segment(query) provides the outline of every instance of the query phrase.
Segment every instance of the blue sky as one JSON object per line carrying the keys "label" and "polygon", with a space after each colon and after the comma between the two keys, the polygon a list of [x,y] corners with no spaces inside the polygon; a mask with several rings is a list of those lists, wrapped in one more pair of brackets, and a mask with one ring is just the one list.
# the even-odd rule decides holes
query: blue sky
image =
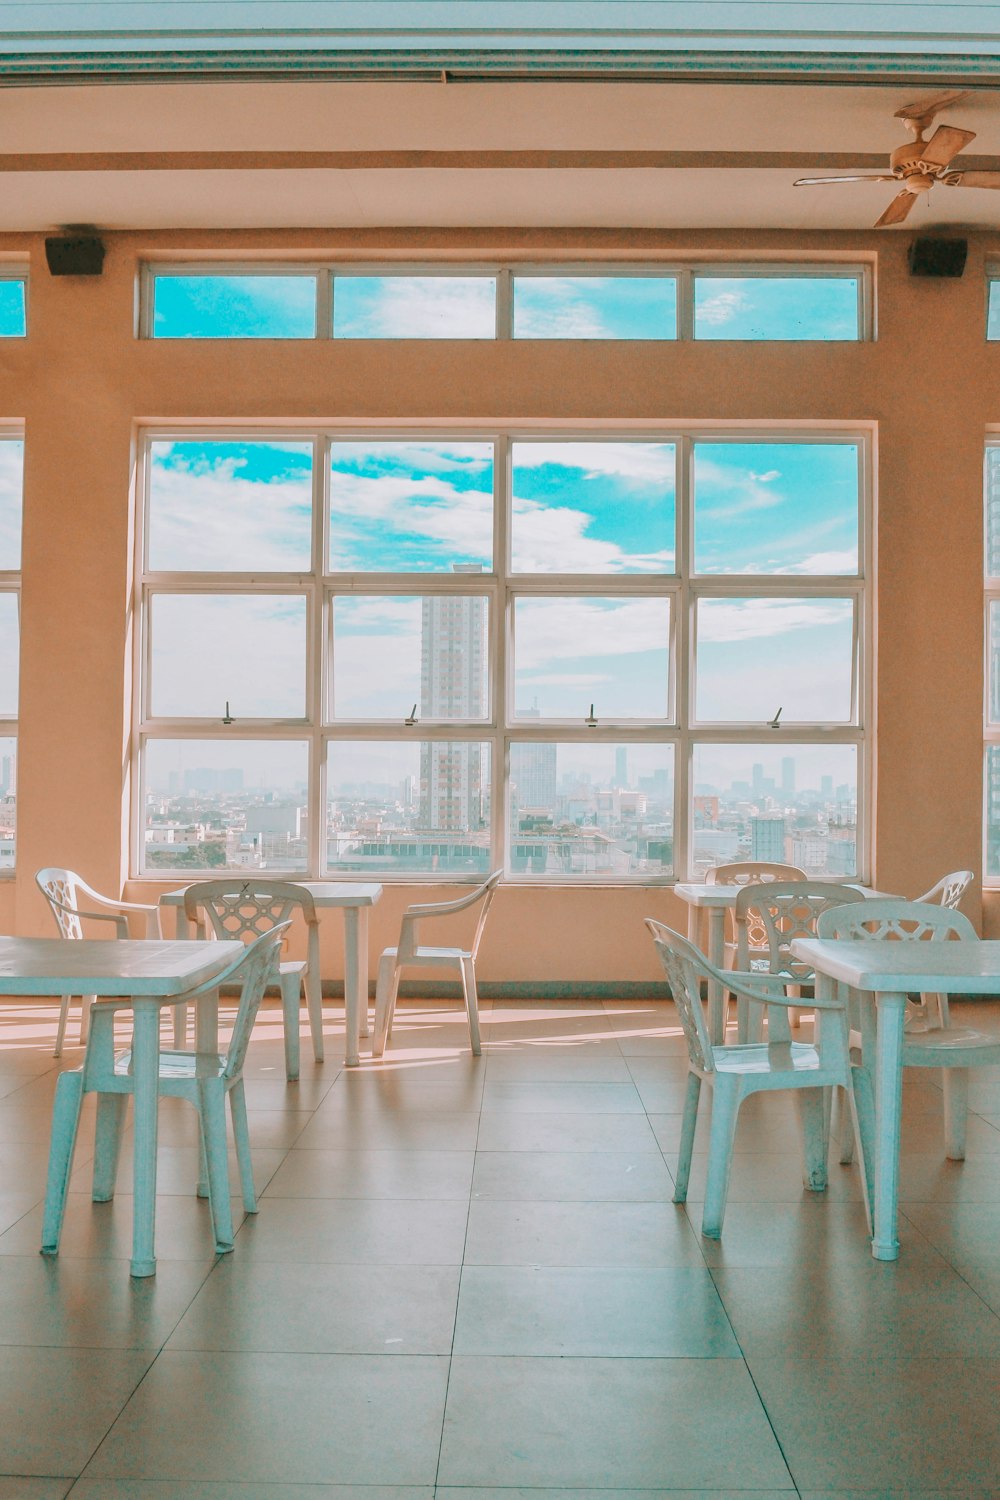
{"label": "blue sky", "polygon": [[25,335],[26,330],[25,283],[23,279],[9,278],[0,278],[0,337],[16,337]]}

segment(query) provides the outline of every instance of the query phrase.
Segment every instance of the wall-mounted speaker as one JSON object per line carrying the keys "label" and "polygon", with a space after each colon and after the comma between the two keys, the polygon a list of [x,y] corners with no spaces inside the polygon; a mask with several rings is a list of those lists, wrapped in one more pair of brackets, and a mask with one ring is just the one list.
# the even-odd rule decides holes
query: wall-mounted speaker
{"label": "wall-mounted speaker", "polygon": [[962,276],[966,262],[968,245],[966,239],[916,238],[909,247],[908,258],[911,275],[958,278]]}
{"label": "wall-mounted speaker", "polygon": [[105,249],[103,242],[96,236],[74,236],[46,237],[45,242],[45,252],[49,270],[52,275],[99,276],[102,272]]}

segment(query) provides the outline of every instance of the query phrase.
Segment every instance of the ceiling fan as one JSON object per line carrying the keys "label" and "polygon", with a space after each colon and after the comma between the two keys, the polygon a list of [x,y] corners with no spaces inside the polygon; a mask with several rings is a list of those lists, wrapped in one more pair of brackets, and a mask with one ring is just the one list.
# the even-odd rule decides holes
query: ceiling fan
{"label": "ceiling fan", "polygon": [[951,162],[975,137],[975,132],[946,125],[940,125],[928,141],[923,136],[938,113],[966,95],[967,91],[943,93],[913,102],[896,111],[894,117],[902,120],[906,128],[914,133],[915,140],[894,149],[889,160],[890,173],[796,179],[795,186],[826,185],[851,182],[898,182],[902,187],[873,226],[884,227],[902,222],[913,208],[918,196],[929,191],[935,184],[1000,189],[1000,171],[968,170],[948,170]]}

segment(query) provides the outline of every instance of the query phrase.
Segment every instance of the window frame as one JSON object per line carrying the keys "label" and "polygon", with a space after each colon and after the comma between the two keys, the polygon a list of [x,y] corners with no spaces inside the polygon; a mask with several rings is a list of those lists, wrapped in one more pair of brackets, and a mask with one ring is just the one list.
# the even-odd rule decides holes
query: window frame
{"label": "window frame", "polygon": [[[983,498],[983,554],[984,600],[983,636],[984,650],[983,697],[983,722],[984,726],[982,836],[983,885],[985,889],[1000,889],[1000,871],[991,875],[988,867],[990,819],[989,794],[990,787],[989,764],[991,749],[1000,751],[1000,717],[996,720],[991,719],[991,681],[992,671],[991,612],[993,604],[1000,608],[1000,575],[991,575],[989,571],[990,543],[989,469],[991,450],[1000,453],[1000,429],[988,429],[984,444]],[[1000,282],[1000,265],[996,279]]]}
{"label": "window frame", "polygon": [[[22,567],[15,569],[0,569],[0,593],[15,596],[18,625],[18,643],[20,656]],[[12,716],[0,717],[0,739],[13,739],[15,744],[15,758],[19,751],[19,702],[18,711]],[[22,423],[0,421],[0,441],[14,441],[25,444],[25,429]],[[14,836],[15,846],[14,861],[10,867],[0,867],[0,881],[15,879],[18,873],[17,860],[17,822],[15,805],[15,819]],[[23,515],[23,472],[22,468],[22,519]],[[20,673],[18,697],[20,699]]]}
{"label": "window frame", "polygon": [[[132,764],[131,868],[135,878],[183,878],[191,870],[144,867],[145,746],[153,740],[270,739],[308,742],[308,870],[300,878],[337,879],[339,871],[326,865],[327,749],[334,741],[464,741],[490,744],[490,867],[511,865],[509,751],[515,743],[670,744],[674,754],[673,869],[669,875],[508,875],[523,884],[667,886],[690,878],[694,834],[693,767],[696,747],[710,744],[853,745],[857,748],[857,872],[844,880],[869,877],[873,716],[874,590],[873,585],[874,425],[769,423],[744,427],[707,423],[630,426],[571,424],[480,426],[331,423],[276,427],[189,423],[138,427],[140,453],[136,543]],[[676,572],[624,574],[513,573],[510,567],[511,446],[518,441],[675,443]],[[851,575],[694,574],[693,477],[696,442],[773,443],[841,442],[856,445],[858,454],[858,571]],[[312,441],[312,567],[308,573],[155,573],[147,564],[150,457],[155,441],[245,442],[270,439]],[[337,442],[493,443],[493,568],[480,574],[329,571],[330,446]],[[850,598],[854,605],[854,722],[847,724],[699,724],[694,721],[695,606],[702,597]],[[223,733],[217,718],[152,719],[148,716],[149,600],[161,593],[304,593],[308,596],[306,720],[238,720]],[[513,716],[513,615],[517,597],[576,597],[589,594],[604,597],[668,597],[670,604],[671,717],[668,721],[601,720],[529,720]],[[333,720],[330,698],[332,601],[341,596],[484,596],[487,601],[488,711],[482,720]],[[426,871],[371,872],[383,884],[461,884],[462,875]]]}

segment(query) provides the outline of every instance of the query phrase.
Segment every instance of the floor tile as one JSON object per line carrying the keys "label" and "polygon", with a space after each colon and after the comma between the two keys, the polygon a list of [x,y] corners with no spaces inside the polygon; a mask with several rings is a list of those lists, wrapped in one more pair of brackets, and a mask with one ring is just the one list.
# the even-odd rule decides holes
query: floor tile
{"label": "floor tile", "polygon": [[487,1079],[482,1099],[483,1111],[534,1113],[596,1113],[643,1113],[643,1106],[633,1083],[568,1082],[564,1081],[504,1082],[493,1083]]}
{"label": "floor tile", "polygon": [[133,1351],[53,1348],[0,1347],[0,1432],[4,1433],[1,1466],[14,1473],[30,1476],[78,1475],[150,1365],[153,1354]]}
{"label": "floor tile", "polygon": [[626,1060],[634,1085],[646,1110],[651,1113],[674,1113],[683,1111],[687,1087],[688,1063],[680,1057],[652,1058],[639,1058],[631,1057]]}
{"label": "floor tile", "polygon": [[[72,1500],[433,1500],[433,1486],[358,1485],[234,1482],[88,1479],[77,1480],[72,1492]],[[0,1500],[8,1500],[1,1488]],[[770,1497],[755,1497],[755,1500],[770,1500]]]}
{"label": "floor tile", "polygon": [[[513,1486],[594,1487],[664,1487],[719,1489],[738,1481],[760,1488],[788,1486],[788,1472],[744,1365],[736,1359],[683,1360],[679,1359],[633,1360],[455,1357],[452,1362],[438,1484],[494,1484],[501,1478]],[[724,1428],[726,1443],[717,1439]]]}
{"label": "floor tile", "polygon": [[449,1354],[451,1349],[459,1287],[458,1266],[359,1266],[322,1263],[268,1263],[232,1255],[221,1261],[195,1298],[167,1344],[169,1349],[282,1352],[397,1354]]}
{"label": "floor tile", "polygon": [[646,1116],[630,1114],[566,1114],[531,1114],[485,1111],[479,1118],[478,1151],[634,1152],[639,1151],[659,1154],[659,1147]]}
{"label": "floor tile", "polygon": [[[847,1260],[862,1266],[872,1260],[864,1210],[860,1203],[838,1201],[825,1194],[807,1194],[797,1203],[769,1202],[730,1202],[727,1207],[721,1240],[709,1240],[700,1234],[703,1206],[698,1200],[689,1200],[686,1206],[692,1226],[697,1230],[702,1253],[710,1267],[755,1266],[812,1266],[819,1268],[829,1262]],[[941,1258],[912,1224],[900,1222],[901,1255],[941,1265]]]}
{"label": "floor tile", "polygon": [[0,1500],[64,1500],[74,1481],[69,1478],[32,1478],[25,1476],[0,1476]]}
{"label": "floor tile", "polygon": [[316,1111],[295,1141],[297,1150],[335,1150],[381,1149],[475,1151],[480,1129],[479,1112],[426,1112],[390,1108],[364,1111],[330,1107],[325,1104]]}
{"label": "floor tile", "polygon": [[[67,1197],[60,1242],[60,1254],[72,1258],[130,1260],[132,1239],[132,1197],[119,1192],[112,1202],[94,1203],[88,1193],[71,1192]],[[182,1196],[158,1196],[156,1208],[156,1254],[164,1259],[203,1262],[214,1255],[214,1238],[207,1199],[199,1199],[193,1193]],[[38,1201],[0,1237],[0,1256],[12,1255],[29,1256],[38,1253],[41,1242],[42,1206]],[[236,1226],[241,1223],[239,1199],[233,1205]]]}
{"label": "floor tile", "polygon": [[[807,1196],[820,1196],[804,1185],[804,1163],[800,1152],[781,1153],[759,1152],[744,1152],[733,1156],[727,1202],[799,1202]],[[831,1200],[863,1201],[859,1171],[832,1164],[828,1173],[828,1184],[822,1195]],[[697,1152],[692,1160],[688,1191],[689,1199],[703,1201],[705,1194],[708,1156]]]}
{"label": "floor tile", "polygon": [[267,1188],[267,1197],[422,1199],[468,1199],[475,1155],[472,1151],[364,1150],[314,1150],[288,1152]]}
{"label": "floor tile", "polygon": [[534,1046],[499,1054],[489,1053],[487,1077],[488,1083],[555,1081],[574,1083],[630,1083],[629,1068],[615,1043],[582,1043],[574,1048],[563,1044],[540,1043]]}
{"label": "floor tile", "polygon": [[906,1225],[912,1226],[952,1263],[958,1263],[966,1259],[1000,1259],[1000,1201],[976,1202],[912,1203],[908,1201],[902,1204],[901,1244]]}
{"label": "floor tile", "polygon": [[[194,1144],[189,1146],[157,1146],[157,1196],[195,1196],[201,1167],[200,1146]],[[285,1157],[285,1152],[258,1148],[252,1150],[254,1184],[258,1195],[264,1190]],[[93,1175],[92,1161],[78,1149],[74,1159],[75,1165],[70,1180],[70,1192],[90,1194]],[[116,1180],[116,1191],[125,1194],[130,1192],[133,1181],[133,1153],[131,1139],[122,1143],[121,1159]],[[240,1181],[235,1149],[231,1146],[229,1152],[229,1177],[231,1193],[239,1196]]]}
{"label": "floor tile", "polygon": [[556,1355],[643,1358],[686,1357],[690,1358],[739,1357],[739,1349],[707,1269],[488,1267],[467,1266],[463,1272],[454,1349],[460,1355]]}
{"label": "floor tile", "polygon": [[468,1213],[467,1202],[386,1200],[320,1200],[263,1198],[258,1215],[246,1221],[236,1243],[240,1254],[260,1260],[304,1261],[372,1265],[461,1265]]}
{"label": "floor tile", "polygon": [[471,1265],[520,1265],[638,1267],[700,1266],[704,1264],[699,1242],[683,1212],[670,1203],[599,1203],[491,1202],[473,1201],[469,1213],[465,1263]]}
{"label": "floor tile", "polygon": [[[87,1478],[154,1478],[271,1482],[428,1485],[434,1478],[447,1380],[448,1360],[424,1356],[390,1359],[361,1355],[163,1352],[88,1465]],[[373,1428],[375,1412],[392,1416]]]}
{"label": "floor tile", "polygon": [[661,1157],[648,1152],[480,1152],[476,1154],[472,1190],[473,1201],[498,1199],[596,1202],[601,1201],[651,1201],[672,1199],[673,1181]]}
{"label": "floor tile", "polygon": [[113,1263],[101,1275],[95,1275],[93,1262],[66,1256],[42,1257],[36,1250],[32,1256],[5,1258],[0,1275],[0,1345],[117,1349],[159,1349],[198,1292],[215,1261],[210,1255],[200,1262],[159,1260],[155,1278],[131,1279],[127,1262]]}
{"label": "floor tile", "polygon": [[[724,1490],[632,1489],[610,1488],[594,1489],[573,1487],[571,1500],[791,1500],[798,1495],[794,1488],[780,1490]],[[564,1489],[474,1487],[438,1485],[434,1500],[545,1500],[548,1496],[555,1500],[569,1500],[570,1492]]]}

